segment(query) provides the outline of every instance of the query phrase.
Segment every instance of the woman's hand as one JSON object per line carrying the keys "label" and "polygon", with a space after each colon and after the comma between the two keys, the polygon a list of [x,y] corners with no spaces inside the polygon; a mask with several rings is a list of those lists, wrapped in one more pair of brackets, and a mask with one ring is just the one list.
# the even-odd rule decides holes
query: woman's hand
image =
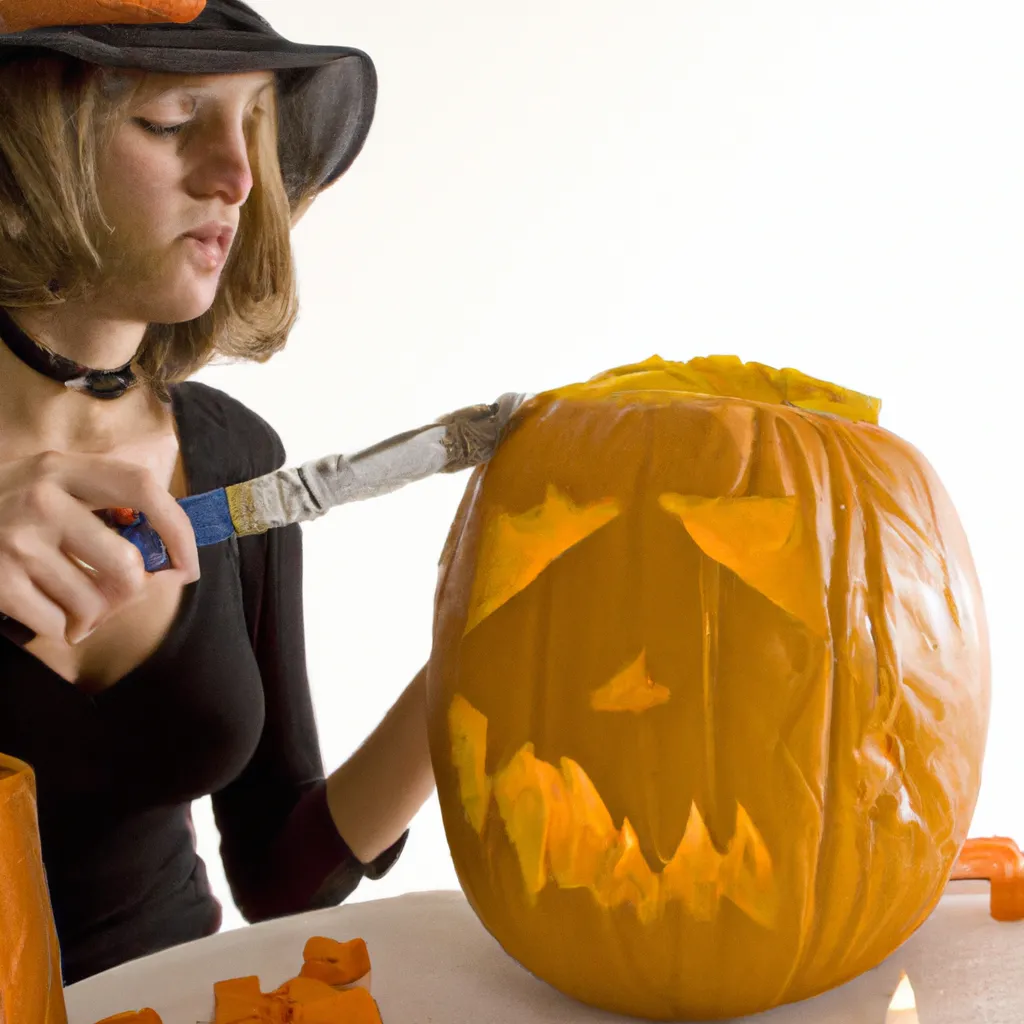
{"label": "woman's hand", "polygon": [[143,511],[163,540],[174,568],[168,571],[179,574],[184,584],[200,578],[195,534],[185,512],[149,469],[110,457],[49,451],[0,465],[0,612],[17,620],[41,636],[78,643],[110,615],[139,596],[146,577],[142,556],[133,544],[105,525],[93,512],[99,509],[129,507]]}

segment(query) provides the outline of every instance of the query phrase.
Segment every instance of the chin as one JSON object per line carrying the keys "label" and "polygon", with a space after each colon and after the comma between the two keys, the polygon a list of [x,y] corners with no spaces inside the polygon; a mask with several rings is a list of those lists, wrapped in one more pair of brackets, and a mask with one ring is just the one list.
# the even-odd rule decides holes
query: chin
{"label": "chin", "polygon": [[187,322],[196,319],[209,311],[215,300],[217,292],[216,282],[210,284],[193,282],[190,286],[175,289],[164,295],[150,296],[141,304],[139,319],[147,323],[174,324]]}

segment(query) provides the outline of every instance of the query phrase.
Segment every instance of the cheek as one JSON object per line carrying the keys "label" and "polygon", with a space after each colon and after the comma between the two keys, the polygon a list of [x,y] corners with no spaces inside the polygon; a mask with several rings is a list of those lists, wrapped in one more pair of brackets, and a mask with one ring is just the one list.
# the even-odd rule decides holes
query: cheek
{"label": "cheek", "polygon": [[100,164],[98,175],[100,199],[107,217],[121,237],[140,240],[148,238],[157,227],[166,232],[173,224],[171,217],[174,190],[178,180],[171,144],[162,142],[155,146],[132,136],[127,127],[116,139],[109,152]]}

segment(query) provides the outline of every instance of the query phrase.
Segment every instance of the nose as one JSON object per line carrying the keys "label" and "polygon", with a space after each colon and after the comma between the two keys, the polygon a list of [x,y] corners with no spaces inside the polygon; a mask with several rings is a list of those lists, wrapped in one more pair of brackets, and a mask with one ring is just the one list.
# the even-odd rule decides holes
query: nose
{"label": "nose", "polygon": [[230,124],[222,123],[210,131],[208,138],[204,140],[203,155],[193,174],[195,189],[206,197],[217,196],[230,206],[243,205],[252,189],[254,182],[245,132],[242,121]]}

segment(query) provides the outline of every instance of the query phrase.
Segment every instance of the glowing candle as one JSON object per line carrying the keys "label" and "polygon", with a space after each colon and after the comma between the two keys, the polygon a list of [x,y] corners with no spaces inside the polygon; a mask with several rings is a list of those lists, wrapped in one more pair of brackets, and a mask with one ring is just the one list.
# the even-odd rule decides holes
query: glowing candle
{"label": "glowing candle", "polygon": [[919,1019],[916,1008],[916,1001],[913,989],[908,977],[904,971],[901,975],[899,983],[892,998],[885,1020],[885,1024],[919,1024]]}

